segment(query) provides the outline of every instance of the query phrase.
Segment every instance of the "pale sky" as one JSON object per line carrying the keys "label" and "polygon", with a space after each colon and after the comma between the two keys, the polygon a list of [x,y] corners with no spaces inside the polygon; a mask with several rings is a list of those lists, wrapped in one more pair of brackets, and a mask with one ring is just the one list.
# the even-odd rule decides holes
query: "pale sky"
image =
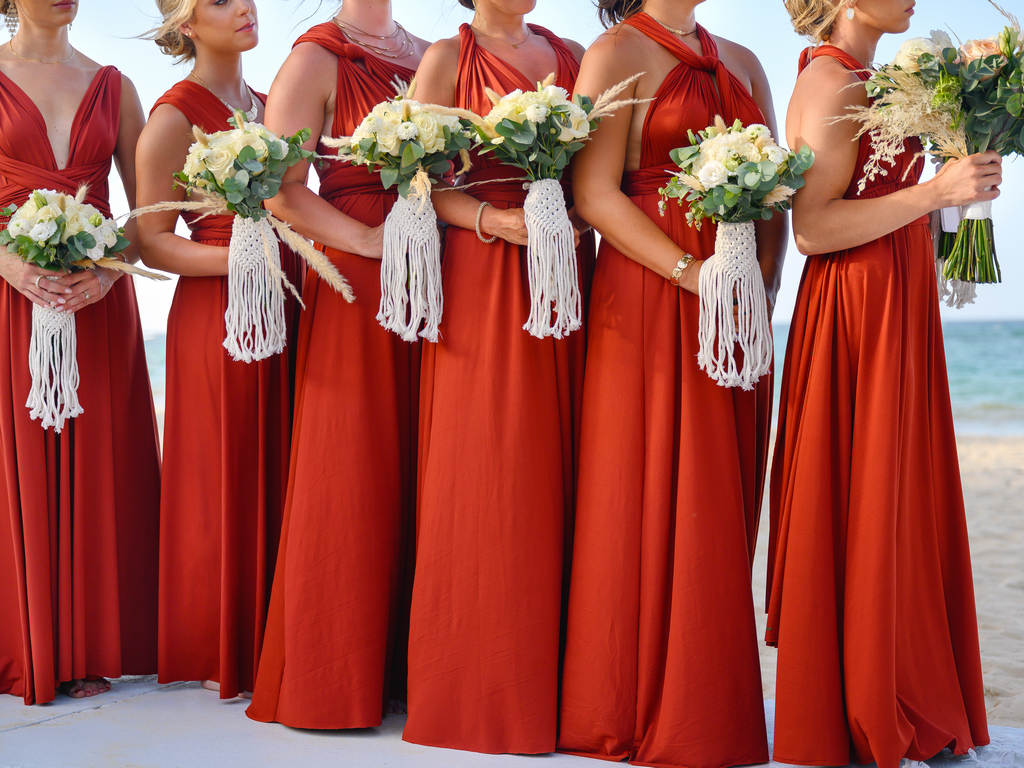
{"label": "pale sky", "polygon": [[[71,32],[73,43],[97,61],[116,65],[135,82],[146,110],[171,85],[187,75],[187,65],[175,67],[150,41],[132,39],[157,23],[156,6],[154,0],[81,0],[80,12]],[[795,80],[798,55],[806,43],[793,32],[780,0],[708,0],[698,8],[698,20],[711,31],[749,47],[760,57],[772,85],[779,122],[784,123],[785,108]],[[1024,318],[1024,267],[1020,256],[1024,238],[1024,160],[1006,163],[1004,193],[995,205],[996,236],[1003,269],[1003,284],[981,288],[979,303],[962,311],[943,310],[946,320],[1005,318]],[[339,4],[334,0],[258,0],[262,44],[245,58],[246,77],[253,87],[266,91],[295,38],[311,25],[327,20]],[[909,36],[924,35],[934,28],[950,28],[962,39],[993,35],[1003,27],[1002,19],[985,0],[920,0]],[[394,0],[395,17],[413,33],[430,40],[455,34],[459,25],[472,15],[454,0]],[[591,0],[539,0],[530,20],[587,46],[602,31]],[[162,332],[174,284],[136,280],[145,330]],[[791,247],[775,319],[788,323],[804,258]],[[901,40],[884,39],[877,55],[880,61],[890,60]],[[114,213],[126,211],[123,193],[113,184]],[[1015,6],[1019,0],[1006,0],[1008,6]]]}

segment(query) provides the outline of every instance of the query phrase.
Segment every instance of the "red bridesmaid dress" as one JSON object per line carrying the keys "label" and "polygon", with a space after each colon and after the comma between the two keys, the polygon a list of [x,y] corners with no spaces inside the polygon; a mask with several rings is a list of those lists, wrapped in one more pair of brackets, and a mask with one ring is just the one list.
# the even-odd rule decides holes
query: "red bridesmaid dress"
{"label": "red bridesmaid dress", "polygon": [[[754,612],[751,600],[751,568],[764,480],[769,432],[771,384],[765,377],[752,392],[718,387],[697,365],[699,299],[602,242],[591,298],[575,534],[562,688],[560,750],[641,765],[706,768],[767,762],[768,754]],[[718,113],[726,119],[762,124],[764,117],[744,87],[718,58],[714,39],[698,26],[701,57],[643,12],[625,21],[680,59],[662,83],[645,119],[640,169],[624,174],[623,190],[675,243],[701,260],[714,254],[715,227],[690,228],[681,208],[670,205],[664,217],[658,215],[659,189],[671,166],[669,151],[686,143],[686,130],[706,128]]]}
{"label": "red bridesmaid dress", "polygon": [[[220,698],[231,698],[252,689],[260,651],[286,488],[291,417],[291,341],[282,354],[251,364],[233,361],[223,347],[228,289],[227,276],[179,277],[167,324],[164,472],[160,525],[159,680],[164,683],[182,680],[212,680],[220,683]],[[174,86],[155,103],[171,105],[208,133],[229,129],[230,110],[206,88],[185,79]],[[186,215],[193,241],[227,247],[231,236],[232,216],[200,218]],[[282,266],[294,285],[301,285],[302,272],[296,256],[282,248]],[[296,327],[298,305],[286,290],[289,328]]]}
{"label": "red bridesmaid dress", "polygon": [[[260,669],[249,718],[315,730],[374,727],[381,723],[385,699],[402,687],[408,590],[403,588],[411,538],[415,483],[415,434],[419,347],[380,327],[376,319],[380,296],[380,261],[328,248],[324,251],[352,285],[357,300],[350,305],[310,270],[302,293],[306,307],[300,326],[293,447],[284,525]],[[332,132],[336,136],[350,135],[373,106],[395,95],[394,78],[409,80],[414,73],[349,44],[334,23],[315,26],[295,43],[316,43],[337,56],[336,104]],[[335,162],[318,166],[321,195],[344,213],[371,227],[382,224],[395,199],[366,168]]]}
{"label": "red bridesmaid dress", "polygon": [[[448,227],[442,264],[445,305],[441,343],[423,345],[416,567],[409,637],[409,702],[405,741],[490,753],[548,753],[555,749],[564,534],[573,509],[576,426],[582,375],[583,331],[577,331],[564,340],[536,339],[522,330],[530,305],[525,249],[501,240],[485,245],[474,231]],[[478,45],[469,25],[462,25],[455,105],[486,114],[490,106],[484,87],[501,92],[536,87],[520,73]],[[503,208],[523,207],[526,194],[520,181],[478,185],[470,194]],[[530,26],[549,41],[558,58],[557,85],[572,91],[579,65],[563,41],[542,27]],[[522,176],[520,171],[480,157],[467,182]],[[587,273],[594,254],[585,247],[580,253],[581,273]]]}
{"label": "red bridesmaid dress", "polygon": [[[22,696],[26,704],[50,702],[55,696],[57,683],[96,675],[112,678],[127,674],[151,674],[156,668],[157,541],[160,476],[156,423],[133,281],[122,276],[103,299],[76,312],[79,398],[86,412],[69,421],[59,436],[30,419],[25,404],[30,386],[28,359],[32,304],[5,281],[0,281],[0,332],[7,341],[0,356],[0,502],[5,508],[0,515],[0,692]],[[11,79],[0,73],[0,207],[24,203],[31,189],[46,187],[73,195],[81,184],[91,185],[87,200],[109,216],[108,177],[118,138],[122,75],[112,66],[98,71],[79,107],[72,125],[68,166],[58,170],[41,113],[27,95]]]}
{"label": "red bridesmaid dress", "polygon": [[[928,220],[923,218],[877,240],[846,251],[806,258],[786,355],[770,496],[772,519],[769,571],[767,641],[778,646],[774,759],[799,764],[877,763],[881,768],[896,768],[902,759],[927,760],[948,746],[958,755],[988,741],[969,550],[947,378]],[[901,180],[921,146],[914,141],[891,171],[857,195],[858,169],[845,198],[880,197],[918,183],[923,163],[918,161],[906,180]],[[862,65],[837,47],[824,46],[804,52],[801,69],[817,56],[830,56],[865,79]],[[871,147],[866,137],[860,142],[859,170],[867,160]]]}

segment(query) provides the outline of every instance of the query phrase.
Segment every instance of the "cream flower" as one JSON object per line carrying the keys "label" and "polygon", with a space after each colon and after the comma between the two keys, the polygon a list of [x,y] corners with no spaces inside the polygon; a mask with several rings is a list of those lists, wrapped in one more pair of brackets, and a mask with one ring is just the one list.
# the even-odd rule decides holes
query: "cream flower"
{"label": "cream flower", "polygon": [[37,243],[42,243],[52,237],[57,230],[57,225],[55,221],[51,219],[49,220],[39,221],[29,230],[28,235],[31,239]]}
{"label": "cream flower", "polygon": [[964,62],[965,63],[989,56],[1001,54],[1001,50],[999,42],[997,38],[987,38],[989,39],[970,40],[961,47],[961,55]]}
{"label": "cream flower", "polygon": [[549,107],[543,104],[537,103],[528,106],[525,111],[525,115],[528,120],[534,123],[540,123],[546,120],[550,112]]}
{"label": "cream flower", "polygon": [[416,139],[419,134],[419,130],[417,126],[414,122],[406,121],[399,124],[396,129],[396,135],[400,140],[405,141]]}
{"label": "cream flower", "polygon": [[920,71],[919,58],[926,53],[937,57],[941,55],[941,47],[932,38],[913,38],[903,43],[893,61],[894,65],[907,72],[915,73]]}
{"label": "cream flower", "polygon": [[708,189],[725,184],[728,180],[729,176],[726,166],[717,161],[710,161],[701,167],[697,177],[701,185]]}

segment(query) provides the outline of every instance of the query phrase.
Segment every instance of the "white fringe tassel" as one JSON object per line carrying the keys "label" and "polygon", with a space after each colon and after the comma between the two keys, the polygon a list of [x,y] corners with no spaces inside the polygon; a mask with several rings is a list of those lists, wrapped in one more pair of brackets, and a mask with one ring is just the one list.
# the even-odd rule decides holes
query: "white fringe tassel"
{"label": "white fringe tassel", "polygon": [[59,312],[33,304],[32,311],[32,326],[29,354],[29,368],[31,376],[31,386],[26,405],[30,412],[30,419],[40,419],[42,429],[52,427],[59,435],[68,419],[81,415],[84,411],[78,400],[79,371],[77,363],[75,314],[71,312]]}
{"label": "white fringe tassel", "polygon": [[[700,308],[698,365],[720,386],[753,389],[755,382],[771,369],[773,342],[762,275],[756,256],[755,224],[748,222],[739,224],[723,223],[718,225],[715,254],[701,267],[699,283]],[[736,345],[743,354],[742,368],[737,366]],[[734,321],[734,308],[739,316]]]}
{"label": "white fringe tassel", "polygon": [[561,185],[557,180],[545,179],[530,183],[524,207],[528,238],[527,257],[531,304],[530,316],[522,328],[536,338],[554,337],[559,339],[582,327],[582,313],[573,227],[569,219]]}
{"label": "white fringe tassel", "polygon": [[381,326],[410,342],[416,341],[418,335],[431,342],[437,342],[443,307],[440,258],[440,241],[435,210],[429,198],[415,200],[399,197],[385,221],[383,252],[380,275],[381,283],[381,297],[377,319]]}
{"label": "white fringe tassel", "polygon": [[266,219],[256,220],[235,216],[229,248],[228,301],[225,316],[226,335],[222,345],[234,360],[249,363],[270,357],[283,351],[287,338],[287,332],[278,242],[271,225]]}

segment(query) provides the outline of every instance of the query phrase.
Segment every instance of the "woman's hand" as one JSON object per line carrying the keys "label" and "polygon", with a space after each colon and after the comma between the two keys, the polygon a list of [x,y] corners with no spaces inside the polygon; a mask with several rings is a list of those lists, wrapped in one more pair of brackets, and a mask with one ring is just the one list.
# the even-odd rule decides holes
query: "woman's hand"
{"label": "woman's hand", "polygon": [[95,268],[61,275],[55,282],[60,287],[69,291],[62,311],[75,312],[101,300],[105,297],[113,285],[124,273],[103,268]]}
{"label": "woman's hand", "polygon": [[996,152],[987,152],[970,156],[961,160],[953,160],[946,162],[934,177],[925,184],[933,194],[935,199],[935,209],[961,206],[980,201],[992,201],[1000,195],[999,185],[1002,181],[1002,159]]}
{"label": "woman's hand", "polygon": [[3,253],[0,257],[0,274],[13,288],[35,304],[46,308],[63,309],[71,291],[58,284],[61,273],[40,268],[23,261],[19,258],[8,253]]}
{"label": "woman's hand", "polygon": [[356,244],[356,254],[370,259],[381,260],[383,256],[383,241],[385,224],[382,224],[376,227],[365,227],[360,238]]}
{"label": "woman's hand", "polygon": [[480,230],[487,235],[494,235],[512,244],[524,246],[528,244],[528,237],[525,219],[525,211],[521,208],[500,209],[489,205],[485,208],[480,218]]}

